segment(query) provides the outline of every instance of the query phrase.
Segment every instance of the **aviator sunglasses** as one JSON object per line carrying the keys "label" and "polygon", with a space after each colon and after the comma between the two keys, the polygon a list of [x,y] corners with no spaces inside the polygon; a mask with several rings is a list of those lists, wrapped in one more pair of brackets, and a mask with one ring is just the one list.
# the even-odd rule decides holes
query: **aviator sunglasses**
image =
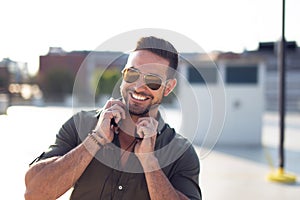
{"label": "aviator sunglasses", "polygon": [[141,75],[143,75],[143,77],[144,81],[147,86],[148,87],[152,90],[158,90],[161,86],[163,82],[161,78],[157,75],[153,74],[145,74],[141,72],[137,69],[133,68],[127,68],[122,71],[123,79],[124,81],[128,83],[132,83],[136,81],[140,78]]}

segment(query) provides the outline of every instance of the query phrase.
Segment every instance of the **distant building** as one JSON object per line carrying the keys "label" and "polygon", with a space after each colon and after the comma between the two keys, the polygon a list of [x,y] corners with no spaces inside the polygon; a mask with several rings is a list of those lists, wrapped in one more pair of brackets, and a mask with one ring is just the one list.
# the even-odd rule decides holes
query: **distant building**
{"label": "distant building", "polygon": [[188,60],[189,55],[183,56],[187,60],[181,60],[179,68],[181,77],[179,80],[177,95],[180,101],[182,117],[182,121],[181,132],[189,139],[208,148],[212,147],[217,141],[223,145],[232,145],[236,144],[245,145],[260,145],[261,139],[262,120],[264,109],[264,90],[265,68],[263,60],[260,58],[245,57],[239,54],[229,53],[214,53],[210,55],[195,55]]}
{"label": "distant building", "polygon": [[[93,74],[98,68],[105,69],[115,67],[121,69],[124,65],[127,59],[127,55],[120,52],[109,52],[87,51],[79,51],[65,52],[62,48],[58,47],[50,47],[49,51],[47,55],[40,56],[40,68],[38,74],[38,79],[43,91],[45,92],[46,99],[53,97],[54,92],[58,96],[58,100],[61,100],[72,93],[73,86],[75,82],[76,77],[80,81],[83,88],[82,90],[85,94],[81,94],[87,98],[93,96],[94,91],[92,91],[91,83],[91,79]],[[60,81],[62,81],[61,86],[61,91],[57,91],[57,86],[55,89],[56,91],[51,91],[47,78],[52,73],[58,74],[51,79],[56,79],[58,80],[50,83],[54,84]],[[62,77],[63,80],[60,80],[59,77],[61,74],[65,75],[65,79]]]}
{"label": "distant building", "polygon": [[[260,145],[261,141],[262,121],[263,114],[265,110],[273,111],[278,110],[279,89],[278,58],[278,51],[276,43],[260,43],[259,48],[255,51],[246,51],[242,53],[222,52],[215,52],[208,54],[182,54],[182,58],[179,67],[181,76],[179,80],[177,97],[179,98],[181,109],[183,115],[181,128],[186,137],[195,142],[204,146],[212,147],[217,142],[222,145]],[[300,55],[299,48],[295,42],[287,42],[286,49],[286,111],[300,112]]]}
{"label": "distant building", "polygon": [[87,51],[79,51],[65,52],[62,48],[58,47],[50,47],[48,54],[40,57],[40,64],[39,75],[43,75],[46,71],[51,70],[54,68],[63,68],[69,70],[72,74],[76,74],[81,66],[83,68],[87,66],[92,69],[97,68],[101,68],[105,69],[109,67],[117,67],[121,68],[124,64],[126,62],[127,56],[120,52],[109,52]]}
{"label": "distant building", "polygon": [[[267,42],[265,43],[259,43],[258,50],[245,52],[241,55],[248,57],[259,57],[263,59],[266,66],[266,76],[264,85],[265,87],[265,110],[278,110],[279,104],[278,105],[279,93],[279,88],[278,59],[278,47],[277,43],[271,42]],[[295,41],[291,41],[286,43],[286,64],[285,68],[286,72],[286,111],[299,112],[300,110],[300,49]]]}
{"label": "distant building", "polygon": [[[216,52],[210,53],[206,55],[198,54],[181,54],[190,61],[192,61],[196,66],[202,63],[206,60],[210,62],[215,62],[216,64],[224,62],[231,62],[237,61],[242,59],[255,62],[259,61],[263,62],[266,68],[264,83],[264,88],[265,110],[275,111],[278,110],[279,89],[278,87],[279,83],[278,64],[278,50],[277,43],[273,42],[260,42],[257,50],[251,51],[246,51],[242,53],[222,52]],[[291,41],[286,43],[286,109],[288,111],[300,112],[300,49],[295,41]]]}
{"label": "distant building", "polygon": [[[73,83],[79,71],[80,71],[82,85],[86,85],[85,96],[87,97],[91,96],[93,92],[90,86],[90,80],[95,70],[100,68],[104,69],[112,67],[122,68],[126,62],[128,55],[121,52],[76,51],[68,52],[59,47],[51,47],[47,55],[40,56],[40,70],[38,74],[38,78],[41,82],[47,73],[56,69],[62,69],[71,75]],[[249,62],[262,62],[266,68],[264,83],[264,100],[265,110],[278,110],[278,69],[277,65],[278,61],[277,50],[277,44],[273,42],[261,42],[256,51],[244,51],[243,53],[221,52],[213,52],[208,54],[190,53],[181,53],[180,62],[181,64],[187,60],[196,66],[205,63],[205,61],[211,62],[212,61],[218,64],[226,62],[234,62],[243,60]],[[286,107],[288,111],[300,111],[300,49],[294,41],[287,42],[286,61]],[[193,77],[198,79],[199,77]]]}
{"label": "distant building", "polygon": [[39,76],[42,76],[50,70],[53,70],[53,68],[58,68],[62,69],[63,68],[67,70],[74,76],[75,76],[81,64],[89,53],[84,51],[80,52],[72,52],[68,53],[63,50],[60,48],[56,48],[50,47],[48,54],[40,57]]}

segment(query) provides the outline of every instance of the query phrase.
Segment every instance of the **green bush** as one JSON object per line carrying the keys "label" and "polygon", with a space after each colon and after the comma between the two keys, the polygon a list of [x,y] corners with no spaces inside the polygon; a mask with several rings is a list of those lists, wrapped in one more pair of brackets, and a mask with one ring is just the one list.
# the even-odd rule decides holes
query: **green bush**
{"label": "green bush", "polygon": [[121,74],[119,69],[109,69],[105,70],[99,69],[94,73],[93,84],[93,86],[96,87],[96,96],[98,97],[102,95],[107,95],[111,96],[112,93],[117,83],[120,79],[121,78]]}

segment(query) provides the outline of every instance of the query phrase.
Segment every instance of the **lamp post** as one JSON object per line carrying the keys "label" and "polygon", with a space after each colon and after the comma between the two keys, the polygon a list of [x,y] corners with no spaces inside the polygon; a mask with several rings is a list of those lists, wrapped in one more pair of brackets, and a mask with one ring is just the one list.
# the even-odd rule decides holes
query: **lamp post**
{"label": "lamp post", "polygon": [[279,156],[279,166],[277,172],[274,172],[270,174],[269,173],[268,180],[277,182],[288,183],[295,183],[296,181],[296,176],[295,176],[291,174],[287,174],[284,169],[285,165],[284,148],[284,142],[285,120],[285,60],[286,56],[285,52],[286,48],[285,33],[285,0],[283,0],[282,3],[282,34],[280,44],[278,49],[279,49],[278,57],[279,79],[279,98],[280,130],[280,135]]}

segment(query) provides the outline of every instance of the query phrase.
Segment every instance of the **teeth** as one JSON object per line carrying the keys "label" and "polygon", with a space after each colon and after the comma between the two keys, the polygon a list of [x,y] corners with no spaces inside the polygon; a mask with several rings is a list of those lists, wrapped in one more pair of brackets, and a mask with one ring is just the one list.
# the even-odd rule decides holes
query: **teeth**
{"label": "teeth", "polygon": [[135,93],[133,93],[132,96],[134,99],[141,100],[141,101],[146,100],[146,97]]}

